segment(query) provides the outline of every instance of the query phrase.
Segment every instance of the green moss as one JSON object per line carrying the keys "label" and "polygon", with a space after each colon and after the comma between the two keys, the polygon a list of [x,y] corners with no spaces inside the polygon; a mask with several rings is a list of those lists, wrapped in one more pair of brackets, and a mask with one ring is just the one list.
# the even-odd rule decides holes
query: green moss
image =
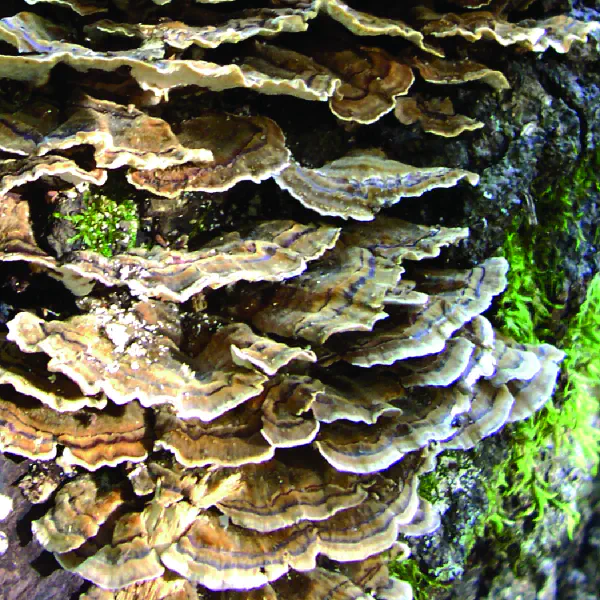
{"label": "green moss", "polygon": [[421,568],[417,560],[413,559],[398,561],[392,561],[389,566],[391,575],[396,578],[408,582],[412,587],[414,600],[429,600],[431,597],[431,592],[437,590],[444,590],[449,588],[449,584],[441,583],[440,580],[425,573]]}
{"label": "green moss", "polygon": [[[597,396],[600,383],[600,276],[596,275],[589,284],[586,298],[576,315],[569,320],[567,329],[558,343],[566,353],[562,368],[564,386],[554,401],[549,402],[542,411],[513,427],[508,457],[497,469],[489,490],[490,511],[486,521],[497,534],[503,534],[519,520],[528,517],[539,523],[550,505],[563,512],[568,533],[571,537],[580,518],[575,504],[561,496],[560,490],[551,490],[544,468],[540,467],[540,456],[568,456],[573,466],[593,474],[597,471],[600,446],[600,431],[591,420],[600,408]],[[580,223],[581,215],[580,202],[591,192],[600,191],[596,170],[600,161],[600,153],[579,166],[570,180],[539,193],[538,211],[543,210],[544,219],[535,227],[524,227],[508,234],[503,251],[511,266],[508,289],[500,301],[497,321],[504,333],[523,343],[555,342],[556,325],[554,314],[566,310],[560,300],[565,280],[559,249],[547,240],[557,240],[562,235],[573,243],[577,252],[585,239]],[[512,508],[516,503],[522,508],[516,511]]]}
{"label": "green moss", "polygon": [[76,233],[67,241],[72,244],[80,242],[83,248],[97,252],[107,257],[111,256],[117,252],[134,247],[139,226],[139,220],[136,203],[128,198],[119,203],[105,196],[86,193],[83,202],[83,209],[80,213],[68,215],[54,213],[53,217],[63,219],[73,224]]}
{"label": "green moss", "polygon": [[526,496],[530,498],[529,506],[517,513],[516,517],[532,516],[536,521],[541,521],[548,506],[559,508],[565,515],[570,536],[580,518],[575,506],[562,498],[559,491],[551,491],[542,471],[538,466],[539,459],[543,452],[561,453],[568,456],[575,467],[592,475],[597,473],[600,448],[600,431],[591,420],[600,410],[598,395],[600,384],[600,275],[596,275],[588,287],[586,299],[571,322],[563,343],[565,358],[562,367],[565,384],[559,402],[550,402],[537,414],[514,427],[508,459],[499,466],[489,494],[495,505],[490,512],[489,521],[500,534],[506,525],[512,524],[514,518],[509,519],[503,505],[513,497]]}
{"label": "green moss", "polygon": [[441,479],[443,478],[443,474],[436,469],[428,473],[421,478],[419,484],[419,495],[424,499],[434,504],[439,498],[441,486]]}
{"label": "green moss", "polygon": [[504,333],[518,341],[532,344],[539,343],[537,332],[545,321],[549,318],[554,305],[549,299],[545,292],[544,285],[540,286],[540,280],[547,281],[546,273],[537,267],[534,253],[533,244],[524,244],[519,232],[513,231],[508,234],[503,249],[503,254],[510,264],[507,289],[499,300],[499,308],[497,319]]}

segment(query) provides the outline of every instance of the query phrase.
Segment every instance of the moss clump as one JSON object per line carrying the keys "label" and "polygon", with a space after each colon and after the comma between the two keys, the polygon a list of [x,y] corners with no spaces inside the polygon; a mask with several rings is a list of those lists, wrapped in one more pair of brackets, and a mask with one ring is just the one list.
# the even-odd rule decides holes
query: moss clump
{"label": "moss clump", "polygon": [[502,251],[510,265],[507,289],[499,301],[498,324],[504,333],[523,343],[558,342],[565,332],[559,329],[557,314],[565,309],[568,282],[566,262],[584,263],[586,254],[595,253],[595,248],[586,245],[600,243],[600,228],[593,224],[594,230],[590,230],[590,223],[583,225],[590,196],[598,196],[600,192],[600,180],[597,174],[600,169],[600,152],[581,160],[573,174],[556,183],[542,187],[538,183],[534,190],[535,201],[530,204],[536,208],[533,214],[526,215],[520,214],[515,221],[513,230],[508,233]]}
{"label": "moss clump", "polygon": [[417,560],[413,559],[408,559],[401,561],[393,561],[390,565],[390,571],[392,575],[398,579],[405,581],[411,584],[413,591],[413,600],[427,600],[431,598],[431,593],[436,590],[441,591],[449,589],[449,584],[441,583],[439,579],[430,576],[423,572]]}
{"label": "moss clump", "polygon": [[97,252],[109,258],[117,252],[134,247],[139,226],[139,220],[136,203],[128,198],[119,203],[114,200],[102,195],[92,195],[86,192],[83,198],[83,210],[77,214],[65,215],[58,213],[54,213],[53,217],[63,219],[73,224],[76,233],[67,241],[71,244],[79,243],[82,248]]}
{"label": "moss clump", "polygon": [[[571,178],[540,191],[538,206],[543,212],[543,220],[538,225],[509,233],[504,246],[504,254],[511,264],[508,289],[500,301],[497,320],[504,333],[523,343],[557,342],[565,352],[561,381],[565,383],[554,401],[549,402],[543,410],[513,428],[508,458],[496,468],[496,476],[490,487],[490,510],[487,521],[497,533],[502,533],[518,519],[529,517],[538,522],[542,520],[548,507],[553,506],[564,513],[568,534],[572,536],[580,517],[574,502],[561,497],[561,491],[551,489],[539,457],[549,454],[568,456],[573,466],[584,472],[597,473],[600,447],[600,431],[592,420],[600,408],[597,393],[600,386],[600,275],[596,275],[589,283],[585,299],[575,316],[566,321],[567,327],[561,331],[557,327],[557,316],[566,310],[564,294],[566,275],[563,269],[563,260],[556,242],[562,238],[567,240],[578,253],[587,238],[582,229],[582,202],[591,194],[600,192],[600,183],[597,176],[600,152],[580,164]],[[517,500],[522,509],[515,511],[506,509]]]}
{"label": "moss clump", "polygon": [[[496,470],[496,478],[490,487],[490,512],[486,521],[501,535],[507,526],[514,526],[515,519],[530,517],[539,522],[543,519],[547,506],[554,506],[564,513],[568,534],[572,536],[580,517],[574,502],[562,498],[560,490],[552,490],[546,479],[544,470],[539,468],[540,456],[550,451],[555,455],[567,455],[572,465],[581,471],[595,475],[598,469],[600,446],[600,430],[593,420],[600,410],[598,395],[600,388],[600,275],[596,275],[589,285],[585,300],[570,324],[562,343],[565,354],[563,365],[563,378],[565,385],[556,401],[549,402],[542,411],[514,427],[508,457]],[[519,498],[519,503],[525,507],[511,515],[507,508],[513,498]],[[536,331],[525,332],[527,338],[536,336]]]}

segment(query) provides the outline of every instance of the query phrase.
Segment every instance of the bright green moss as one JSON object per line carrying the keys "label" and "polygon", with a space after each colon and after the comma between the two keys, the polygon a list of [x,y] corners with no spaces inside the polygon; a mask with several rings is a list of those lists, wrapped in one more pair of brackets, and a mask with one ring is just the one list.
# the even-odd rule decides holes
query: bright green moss
{"label": "bright green moss", "polygon": [[[567,322],[568,327],[558,344],[566,352],[562,368],[564,387],[555,401],[549,402],[543,410],[513,428],[509,456],[496,470],[495,481],[491,482],[489,495],[490,509],[487,520],[497,533],[502,533],[517,520],[527,516],[541,522],[548,506],[562,510],[570,536],[580,520],[576,505],[561,497],[560,491],[552,491],[539,464],[541,455],[567,456],[574,467],[593,474],[597,471],[600,446],[600,431],[592,420],[600,408],[598,394],[600,387],[600,275],[596,275],[589,284],[586,297],[577,314]],[[562,271],[561,257],[555,244],[547,242],[562,234],[574,243],[577,252],[585,239],[580,223],[581,215],[580,203],[590,193],[600,191],[600,185],[596,174],[600,153],[579,166],[569,183],[565,182],[541,192],[538,207],[544,211],[544,221],[534,228],[525,227],[509,234],[503,250],[511,265],[508,289],[500,301],[496,320],[506,334],[523,343],[556,342],[554,332],[556,327],[554,312],[565,309],[559,301],[565,277]],[[516,512],[506,509],[515,498],[523,508]]]}
{"label": "bright green moss", "polygon": [[[586,299],[571,322],[563,344],[566,356],[562,366],[563,376],[566,381],[560,404],[550,401],[543,410],[514,428],[509,457],[497,470],[497,480],[491,487],[491,497],[498,499],[497,491],[501,490],[505,500],[511,497],[529,495],[531,499],[531,505],[519,513],[518,517],[534,515],[535,520],[543,520],[545,509],[550,505],[560,508],[566,515],[568,531],[571,536],[579,518],[576,507],[560,498],[560,492],[552,492],[537,465],[540,455],[544,451],[567,454],[574,466],[593,475],[597,472],[600,452],[600,431],[592,419],[599,414],[600,404],[598,397],[600,390],[600,275],[596,275],[589,286]],[[498,532],[511,523],[501,505],[496,505],[488,518]]]}
{"label": "bright green moss", "polygon": [[537,268],[533,249],[530,245],[525,246],[518,232],[508,233],[503,250],[503,254],[510,264],[507,289],[499,301],[498,321],[501,325],[504,333],[514,339],[524,343],[539,343],[537,332],[544,321],[549,318],[553,305],[545,293],[544,286],[540,286],[540,280],[545,278],[545,273]]}
{"label": "bright green moss", "polygon": [[126,199],[120,203],[101,195],[91,196],[88,192],[84,197],[84,204],[83,209],[80,213],[69,215],[54,213],[54,217],[69,221],[75,227],[76,233],[69,239],[69,243],[81,242],[83,248],[97,252],[109,258],[116,252],[134,247],[139,225],[139,220],[136,203],[132,200]]}
{"label": "bright green moss", "polygon": [[589,285],[586,298],[571,325],[566,353],[566,358],[563,367],[567,375],[567,381],[563,393],[565,401],[560,411],[550,410],[549,419],[556,420],[565,431],[567,440],[577,467],[584,468],[591,464],[592,474],[596,475],[600,458],[600,431],[590,419],[600,414],[600,276],[597,274]]}
{"label": "bright green moss", "polygon": [[[504,553],[516,572],[535,561],[524,545],[523,524],[527,519],[539,524],[544,520],[547,510],[552,508],[562,514],[562,521],[568,535],[571,539],[580,520],[576,499],[564,496],[564,486],[551,485],[546,478],[548,464],[560,458],[584,476],[594,477],[598,469],[600,448],[600,432],[595,421],[600,412],[600,275],[596,275],[589,286],[585,301],[571,322],[563,344],[566,356],[562,366],[564,386],[555,400],[550,402],[540,412],[513,428],[507,458],[495,468],[494,475],[488,486],[489,508],[484,520],[492,538],[496,538],[499,551]],[[559,536],[561,530],[556,530],[552,535]],[[512,548],[509,553],[501,549]]]}
{"label": "bright green moss", "polygon": [[413,559],[407,559],[407,560],[390,563],[390,572],[393,577],[408,582],[412,587],[414,600],[427,600],[431,598],[431,592],[434,590],[443,590],[449,588],[448,584],[441,583],[439,579],[430,576],[423,572],[417,560]]}

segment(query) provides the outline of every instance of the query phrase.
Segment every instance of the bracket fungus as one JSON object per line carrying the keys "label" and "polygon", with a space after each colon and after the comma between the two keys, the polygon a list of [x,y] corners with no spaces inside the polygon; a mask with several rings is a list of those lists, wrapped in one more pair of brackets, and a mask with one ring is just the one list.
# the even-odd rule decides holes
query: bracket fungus
{"label": "bracket fungus", "polygon": [[405,197],[420,196],[431,189],[452,187],[463,178],[475,186],[479,179],[476,174],[460,169],[451,169],[443,167],[417,168],[387,159],[378,152],[370,151],[353,154],[339,159],[315,169],[308,169],[294,162],[275,177],[277,183],[305,206],[321,214],[361,220],[372,220],[381,209],[395,204]]}
{"label": "bracket fungus", "polygon": [[210,114],[192,119],[181,124],[178,138],[187,148],[202,146],[213,160],[189,157],[181,166],[166,168],[168,163],[162,162],[161,168],[154,168],[150,165],[144,165],[143,169],[128,173],[129,182],[136,187],[169,197],[176,196],[185,191],[200,191],[211,192],[226,191],[242,180],[258,183],[278,173],[289,164],[289,151],[285,146],[283,133],[274,121],[263,117],[246,117],[222,114]]}
{"label": "bracket fungus", "polygon": [[[469,237],[468,229],[402,221],[405,198],[419,198],[479,180],[478,174],[457,166],[412,166],[375,147],[374,122],[397,128],[416,122],[438,136],[474,135],[485,123],[454,113],[452,101],[434,95],[444,85],[483,83],[487,93],[500,93],[510,85],[504,74],[451,49],[449,41],[516,45],[523,50],[564,52],[599,26],[562,17],[514,24],[496,9],[503,2],[454,0],[462,14],[396,8],[393,17],[371,14],[340,0],[265,0],[248,9],[240,2],[210,0],[176,3],[169,0],[17,0],[15,14],[0,19],[0,77],[28,93],[0,100],[0,267],[26,271],[30,280],[53,276],[71,308],[55,310],[16,304],[3,319],[0,341],[0,450],[38,461],[55,460],[70,473],[33,527],[34,537],[66,569],[94,584],[81,597],[88,600],[326,600],[410,600],[410,586],[389,576],[387,554],[407,554],[398,537],[423,535],[436,529],[441,517],[418,493],[420,479],[443,449],[468,449],[509,422],[529,417],[551,396],[563,354],[553,346],[520,345],[496,332],[483,313],[506,286],[507,261],[492,257],[466,269],[441,267],[440,254]],[[46,239],[57,197],[75,199],[98,189],[118,189],[139,206],[144,227],[136,246],[108,257],[66,236],[61,254]],[[330,151],[326,138],[309,161],[299,142],[298,130],[313,128],[312,112],[346,138],[348,147]],[[163,237],[148,206],[159,202],[174,234]],[[214,204],[226,215],[218,227],[204,227],[202,209]],[[308,122],[294,124],[298,106]]]}
{"label": "bracket fungus", "polygon": [[449,97],[443,100],[435,99],[431,101],[423,100],[415,97],[398,99],[394,113],[401,123],[407,125],[419,122],[424,131],[444,137],[454,137],[466,131],[471,131],[484,127],[483,123],[462,115],[456,115]]}

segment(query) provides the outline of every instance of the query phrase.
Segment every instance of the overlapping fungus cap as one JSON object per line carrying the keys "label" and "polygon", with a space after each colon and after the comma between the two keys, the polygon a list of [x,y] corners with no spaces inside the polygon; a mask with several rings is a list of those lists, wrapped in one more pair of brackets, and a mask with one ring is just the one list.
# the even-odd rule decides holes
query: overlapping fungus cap
{"label": "overlapping fungus cap", "polygon": [[382,208],[393,205],[405,197],[419,196],[432,189],[452,187],[464,177],[473,185],[477,184],[479,178],[476,174],[460,169],[450,169],[442,167],[424,168],[417,168],[388,159],[376,150],[352,154],[315,169],[308,169],[294,162],[275,177],[276,182],[304,205],[320,214],[360,220],[371,220]]}
{"label": "overlapping fungus cap", "polygon": [[[530,50],[566,50],[597,27],[560,17],[538,22],[511,23],[499,2],[454,0],[460,14],[439,15],[426,8],[400,19],[370,14],[340,0],[277,0],[248,10],[239,2],[200,1],[184,6],[176,22],[163,18],[176,8],[167,0],[27,0],[22,12],[0,20],[2,77],[32,86],[26,99],[3,107],[0,122],[0,261],[29,264],[32,278],[41,269],[64,283],[65,292],[83,296],[69,314],[16,310],[0,343],[0,449],[36,460],[58,460],[73,476],[57,493],[48,512],[33,524],[35,537],[66,568],[93,583],[86,600],[185,599],[354,600],[411,598],[410,585],[391,579],[385,561],[398,550],[397,536],[423,535],[436,528],[440,517],[418,493],[419,480],[439,450],[469,448],[511,421],[531,416],[551,395],[563,354],[551,346],[522,346],[497,334],[483,313],[506,285],[507,261],[495,257],[463,270],[434,268],[428,261],[468,237],[467,229],[412,224],[385,213],[402,214],[402,199],[479,180],[477,174],[450,166],[415,167],[360,145],[310,164],[294,158],[275,107],[284,95],[334,115],[340,127],[355,129],[386,117],[448,137],[481,126],[435,95],[441,84],[486,83],[493,94],[509,87],[505,75],[476,61],[444,57],[451,37],[464,44],[485,39]],[[58,259],[35,234],[45,228],[38,192],[104,185],[109,177],[143,200],[160,200],[174,215],[187,200],[253,189],[279,196],[287,214],[201,235],[188,247],[138,247],[111,257],[70,248]],[[74,90],[58,101],[53,73],[58,66]],[[253,93],[274,96],[259,109],[244,103]]]}
{"label": "overlapping fungus cap", "polygon": [[108,404],[105,396],[85,396],[72,380],[60,374],[49,374],[48,369],[48,361],[43,355],[22,353],[16,346],[6,340],[6,336],[2,335],[0,339],[0,356],[2,360],[0,367],[0,385],[11,385],[16,392],[33,398],[59,412],[73,412],[85,407],[102,409]]}
{"label": "overlapping fungus cap", "polygon": [[2,424],[0,428],[0,444],[3,450],[37,460],[46,460],[56,457],[57,445],[64,449],[62,455],[65,464],[78,465],[90,470],[96,470],[103,466],[111,466],[128,461],[141,461],[145,459],[151,446],[151,436],[148,429],[147,416],[137,403],[130,403],[121,408],[107,406],[100,412],[83,409],[73,414],[59,413],[47,407],[33,403],[26,397],[4,392],[0,401],[0,412],[2,416]]}
{"label": "overlapping fungus cap", "polygon": [[[63,488],[64,501],[35,527],[38,539],[57,554],[61,564],[104,588],[115,589],[160,577],[166,568],[215,591],[240,586],[254,588],[273,582],[290,570],[314,570],[319,553],[337,561],[362,560],[388,549],[402,530],[408,534],[429,531],[438,521],[427,504],[417,498],[417,481],[424,458],[420,453],[431,441],[443,441],[449,447],[461,447],[498,429],[509,417],[513,400],[507,385],[523,386],[520,381],[548,379],[535,355],[499,339],[492,369],[481,368],[474,377],[474,346],[493,351],[493,332],[485,320],[465,326],[503,285],[504,262],[495,259],[477,271],[436,273],[428,269],[414,284],[429,296],[426,306],[448,300],[442,281],[451,280],[464,298],[448,316],[448,325],[437,327],[441,349],[447,346],[444,336],[460,330],[447,350],[451,355],[461,344],[470,351],[448,373],[435,362],[420,370],[425,379],[403,386],[393,372],[415,370],[415,364],[395,361],[393,370],[349,368],[336,360],[326,368],[311,366],[317,356],[253,334],[248,325],[225,325],[209,336],[207,348],[187,361],[190,365],[224,369],[228,380],[218,382],[218,391],[202,401],[203,422],[187,408],[181,375],[186,369],[173,367],[170,375],[168,355],[156,363],[141,351],[145,333],[150,327],[155,352],[172,352],[181,334],[177,333],[178,309],[160,302],[139,302],[126,312],[94,305],[89,313],[65,322],[44,322],[24,312],[9,323],[10,336],[25,351],[50,353],[49,367],[72,377],[89,394],[99,386],[114,400],[131,407],[134,396],[150,408],[156,403],[148,390],[163,385],[154,434],[158,448],[168,449],[182,466],[151,467],[149,475],[170,482],[166,488],[141,483],[135,484],[146,500],[143,509],[120,508],[115,517],[94,525],[91,536],[61,546],[60,535],[54,521],[63,519],[59,511],[79,479]],[[393,283],[402,274],[399,265],[439,253],[439,246],[465,234],[460,230],[431,230],[427,236],[424,229],[394,221],[397,247],[378,259],[396,268]],[[90,363],[70,361],[67,339],[76,342],[75,334],[89,338],[88,351],[96,353]],[[115,363],[88,374],[87,370],[105,352]],[[301,360],[303,375],[283,374],[291,358]],[[192,492],[202,479],[215,493],[201,499]],[[312,432],[292,433],[285,445],[278,441],[277,430],[304,431],[303,421]],[[251,386],[240,397],[232,393],[232,382]],[[348,233],[356,241],[370,239],[367,231],[356,231]],[[294,439],[295,455],[277,454]],[[167,380],[178,388],[178,393],[163,393]],[[373,232],[370,254],[379,252]],[[124,395],[123,375],[129,382],[130,395]],[[100,323],[91,329],[83,324],[93,318]],[[70,327],[68,335],[52,336],[65,327]],[[465,425],[457,428],[455,419],[463,417]],[[265,387],[268,375],[280,374]],[[426,317],[414,320],[427,328]],[[193,485],[182,483],[189,477],[197,481]],[[479,280],[476,294],[470,281]],[[108,342],[111,350],[98,350]],[[98,485],[88,477],[85,485]],[[166,467],[173,474],[164,479]],[[225,468],[225,480],[217,473]]]}
{"label": "overlapping fungus cap", "polygon": [[[34,533],[46,547],[57,553],[60,563],[106,589],[114,589],[160,576],[166,567],[211,589],[254,588],[274,580],[292,567],[303,571],[315,567],[316,554],[321,553],[338,560],[362,560],[393,545],[399,529],[412,520],[420,510],[431,511],[417,499],[415,474],[421,461],[415,454],[416,462],[408,461],[388,476],[373,476],[361,483],[354,478],[337,474],[328,482],[326,467],[323,476],[311,473],[310,468],[275,463],[261,467],[244,467],[237,476],[230,471],[171,471],[171,476],[158,464],[149,477],[165,477],[166,488],[157,487],[141,513],[130,509],[133,500],[122,487],[104,487],[94,478],[83,476],[66,484],[58,494],[54,509],[34,525]],[[254,478],[267,487],[248,496],[249,484]],[[287,501],[277,490],[278,476],[286,478],[280,483],[291,490]],[[249,528],[260,522],[260,537]],[[422,532],[432,525],[426,518]],[[184,482],[196,478],[192,487]],[[198,494],[198,486],[206,493]]]}
{"label": "overlapping fungus cap", "polygon": [[58,178],[74,185],[84,183],[102,185],[106,182],[107,174],[103,169],[94,169],[90,171],[80,167],[76,162],[70,159],[56,155],[51,155],[44,157],[30,157],[22,159],[7,159],[0,162],[0,195],[4,195],[15,188],[42,178]]}
{"label": "overlapping fungus cap", "polygon": [[[381,499],[388,471],[397,461],[410,481],[417,482],[419,470],[410,469],[412,457],[431,442],[449,439],[447,447],[464,447],[497,429],[509,418],[513,401],[508,386],[527,403],[537,389],[548,395],[556,375],[556,360],[545,372],[535,354],[497,339],[486,320],[476,316],[503,287],[505,263],[495,259],[475,270],[436,272],[411,265],[409,288],[418,300],[403,299],[413,314],[408,324],[391,323],[400,347],[407,332],[431,345],[394,359],[393,371],[350,369],[328,355],[329,367],[310,366],[318,358],[314,352],[257,335],[245,324],[224,322],[208,335],[201,353],[184,359],[177,347],[181,344],[180,313],[175,305],[158,301],[137,301],[127,308],[101,300],[85,302],[87,313],[62,321],[46,321],[23,312],[9,324],[8,348],[16,365],[10,381],[18,391],[38,398],[40,385],[30,388],[17,385],[19,364],[42,351],[51,358],[38,364],[75,380],[85,394],[104,393],[145,422],[136,398],[155,412],[156,429],[152,432],[139,425],[128,431],[110,421],[111,412],[91,413],[87,407],[75,411],[73,432],[63,415],[50,408],[3,400],[8,422],[28,424],[27,434],[3,443],[7,450],[33,456],[17,440],[36,438],[37,457],[52,457],[60,446],[65,462],[92,470],[118,462],[144,460],[152,442],[174,454],[182,478],[192,469],[227,468],[229,481],[209,507],[179,491],[172,529],[158,531],[153,505],[111,519],[107,538],[96,536],[103,523],[93,525],[94,543],[81,540],[81,549],[55,541],[57,525],[36,525],[36,535],[45,546],[58,553],[61,564],[106,588],[118,588],[150,580],[159,582],[165,566],[216,590],[236,585],[242,568],[246,587],[262,585],[293,568],[312,568],[319,553],[337,560],[362,559],[387,549],[398,533],[427,532],[436,522],[426,504],[419,504],[414,482],[401,505],[371,504],[374,497]],[[295,243],[317,263],[301,276],[290,275],[267,296],[276,332],[285,338],[301,336],[319,345],[346,333],[374,327],[370,311],[377,305],[380,318],[389,319],[385,307],[397,304],[395,296],[409,263],[437,256],[443,246],[464,239],[466,230],[422,227],[381,216],[370,227],[358,223],[348,228],[325,256],[306,233],[301,227],[264,225],[286,248]],[[17,222],[5,229],[5,258],[27,260],[40,254],[27,227],[27,212],[19,196],[5,198]],[[229,563],[223,547],[255,548],[251,531],[267,535],[267,551],[254,566]],[[361,524],[381,522],[383,528],[342,542],[330,536],[350,518],[357,533]],[[332,312],[324,322],[321,313],[293,297],[303,290],[298,299],[328,296]],[[301,449],[300,465],[282,461],[275,451],[292,447]],[[342,576],[315,570],[320,586]],[[297,556],[293,562],[268,549],[271,543]],[[200,382],[217,390],[213,393],[185,392]],[[252,322],[260,327],[266,314],[258,302]],[[223,540],[198,552],[200,540]],[[284,373],[293,359],[303,374]],[[440,320],[439,306],[453,305]],[[456,429],[456,418],[465,415],[464,427]],[[377,346],[382,333],[367,334]],[[217,555],[223,566],[218,573],[213,565]],[[433,354],[419,362],[409,356]],[[281,497],[283,483],[290,492]],[[60,492],[67,497],[71,484]],[[84,346],[88,358],[81,360]]]}
{"label": "overlapping fungus cap", "polygon": [[178,139],[187,147],[192,149],[200,145],[206,148],[212,157],[211,161],[194,161],[193,157],[187,157],[184,165],[165,169],[167,163],[160,163],[160,168],[144,165],[143,170],[133,171],[127,176],[130,183],[136,187],[169,197],[178,195],[185,191],[199,191],[214,192],[228,190],[240,181],[247,180],[257,183],[278,173],[289,164],[290,153],[285,146],[283,133],[272,120],[262,117],[247,117],[214,113],[191,119],[181,124]]}
{"label": "overlapping fungus cap", "polygon": [[68,321],[46,321],[24,312],[11,321],[9,335],[25,353],[45,352],[50,358],[48,370],[62,373],[74,380],[88,396],[104,392],[116,404],[126,404],[137,398],[146,407],[168,403],[173,404],[182,418],[197,417],[210,421],[260,393],[267,378],[292,359],[315,361],[314,353],[287,347],[283,344],[254,335],[247,325],[229,325],[217,330],[200,353],[192,359],[183,356],[172,338],[165,334],[160,319],[173,318],[173,312],[159,304],[139,302],[129,310],[116,306],[108,310],[101,306],[90,314],[74,317]]}
{"label": "overlapping fungus cap", "polygon": [[[392,364],[399,360],[436,353],[442,351],[447,339],[461,326],[488,308],[494,296],[504,290],[506,283],[507,262],[499,257],[487,261],[480,266],[466,271],[415,271],[415,276],[422,277],[426,287],[423,291],[430,291],[428,302],[407,311],[405,323],[386,330],[382,329],[371,336],[359,338],[354,345],[344,352],[344,358],[353,364],[364,366]],[[449,290],[448,282],[453,281]]]}
{"label": "overlapping fungus cap", "polygon": [[449,98],[442,100],[436,99],[429,101],[413,97],[398,100],[394,113],[401,123],[407,125],[419,122],[424,131],[444,137],[454,137],[466,131],[472,131],[484,127],[483,123],[462,115],[455,114],[452,103]]}
{"label": "overlapping fungus cap", "polygon": [[384,35],[406,39],[421,49],[436,55],[443,55],[443,51],[425,41],[424,35],[401,20],[378,17],[365,12],[356,10],[340,0],[322,0],[321,9],[334,19],[342,24],[355,34],[361,36],[373,36]]}
{"label": "overlapping fungus cap", "polygon": [[[418,366],[411,360],[396,361],[392,369],[350,367],[330,353],[322,367],[315,352],[256,335],[245,323],[219,324],[213,332],[204,332],[205,346],[194,344],[200,353],[186,357],[181,351],[181,308],[158,300],[137,301],[126,309],[108,298],[79,303],[89,312],[61,321],[46,321],[23,312],[9,323],[9,336],[25,354],[42,352],[51,357],[47,368],[74,380],[86,395],[103,391],[112,401],[124,405],[87,416],[89,407],[73,412],[74,431],[65,431],[69,418],[49,407],[26,408],[26,403],[3,400],[8,422],[27,423],[27,437],[51,457],[61,447],[64,461],[91,470],[118,462],[144,460],[152,445],[172,452],[174,463],[153,464],[133,486],[145,501],[141,503],[121,486],[102,491],[96,478],[81,475],[62,488],[56,507],[34,527],[39,542],[58,555],[60,564],[108,590],[157,580],[170,571],[210,589],[252,588],[270,584],[275,594],[280,576],[291,570],[312,570],[319,554],[337,561],[360,561],[389,549],[400,532],[411,535],[432,530],[438,519],[416,491],[425,455],[421,454],[430,442],[447,440],[458,447],[494,431],[509,418],[512,401],[507,385],[527,397],[525,379],[554,382],[556,371],[548,378],[535,354],[499,339],[494,349],[494,333],[485,320],[467,325],[503,285],[504,264],[496,259],[478,271],[436,273],[411,266],[415,288],[427,297],[425,307],[448,301],[442,282],[450,279],[464,297],[446,326],[438,326],[440,356]],[[385,269],[371,276],[385,286],[378,294],[381,310],[407,264],[437,255],[443,245],[463,239],[465,231],[413,226],[401,221],[383,219],[371,232],[367,225],[355,225],[329,255],[360,248]],[[71,520],[72,494],[92,505],[74,509],[86,527],[63,538],[61,523]],[[127,431],[110,421],[112,413],[124,410],[137,412],[137,427]],[[344,583],[342,576],[315,570],[318,591],[328,582]],[[144,412],[135,399],[156,415],[153,431],[144,427]],[[478,347],[493,362],[491,370],[475,357]],[[377,226],[388,226],[388,237],[378,238]],[[116,495],[120,503],[106,505],[104,498]],[[429,320],[422,316],[414,321],[427,329]],[[474,277],[481,281],[475,295],[470,282]],[[22,452],[15,439],[7,450]],[[465,415],[465,426],[456,427],[456,418]],[[94,505],[100,500],[113,517]],[[341,269],[356,274],[354,264]],[[82,484],[91,492],[76,492]],[[359,293],[356,284],[343,284]],[[357,335],[340,331],[333,336]],[[327,257],[315,263],[328,265]]]}
{"label": "overlapping fungus cap", "polygon": [[519,44],[532,51],[541,52],[551,48],[560,53],[567,53],[574,41],[584,42],[590,33],[599,29],[600,24],[592,22],[585,23],[566,16],[558,16],[539,21],[529,20],[514,24],[492,12],[482,11],[458,14],[454,13],[439,14],[427,8],[419,8],[417,17],[424,22],[423,33],[439,38],[460,36],[472,43],[486,37],[504,46]]}
{"label": "overlapping fungus cap", "polygon": [[115,168],[125,165],[147,169],[162,167],[194,160],[211,163],[213,158],[211,151],[204,148],[186,148],[176,137],[167,123],[160,119],[152,118],[131,106],[127,107],[111,102],[103,101],[86,96],[73,100],[71,116],[57,128],[45,135],[37,149],[40,155],[85,144],[92,145],[95,149],[94,158],[97,165],[104,168]]}
{"label": "overlapping fungus cap", "polygon": [[138,38],[142,40],[160,40],[165,46],[181,50],[194,46],[205,48],[215,48],[225,43],[237,43],[256,36],[272,37],[280,33],[290,33],[307,31],[309,21],[317,16],[319,1],[311,2],[295,2],[291,7],[283,7],[248,9],[238,6],[238,10],[228,16],[216,14],[210,25],[195,26],[179,21],[160,22],[153,25],[117,23],[106,20],[94,23],[85,30],[90,34],[103,35],[109,34]]}

